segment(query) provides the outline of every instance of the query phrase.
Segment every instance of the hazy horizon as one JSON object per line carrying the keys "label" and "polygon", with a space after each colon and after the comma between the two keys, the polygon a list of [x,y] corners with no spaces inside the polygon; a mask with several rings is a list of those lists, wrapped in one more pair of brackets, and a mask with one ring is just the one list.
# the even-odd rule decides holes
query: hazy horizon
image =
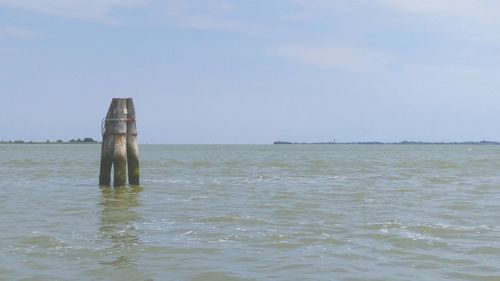
{"label": "hazy horizon", "polygon": [[[334,140],[332,141],[317,141],[307,142],[292,140],[276,140],[266,143],[167,143],[145,142],[139,142],[140,145],[271,145],[276,144],[276,142],[295,144],[309,144],[313,145],[320,144],[335,144],[339,145],[346,144],[348,145],[353,144],[361,144],[359,145],[368,144],[381,144],[385,145],[390,144],[405,144],[405,143],[418,145],[419,144],[427,145],[430,144],[455,144],[459,145],[464,144],[500,144],[500,142],[493,140],[466,140],[444,141],[430,141],[408,140],[393,141],[383,142],[375,140],[339,141]],[[4,140],[0,139],[0,144],[86,144],[101,144],[103,139],[93,139],[95,142],[84,142],[82,138],[79,139],[82,141],[75,141],[79,138],[68,140],[55,139],[35,140],[24,140],[20,139],[8,140]]]}
{"label": "hazy horizon", "polygon": [[0,111],[0,139],[41,141],[90,137],[100,141],[101,122],[113,97],[133,97],[136,106],[139,143],[190,144],[266,144],[274,141],[321,142],[335,139],[339,142],[364,141],[396,142],[405,140],[438,142],[500,140],[500,96],[497,92],[500,87],[500,37],[497,31],[500,27],[500,3],[483,0],[473,1],[419,1],[415,0],[345,1],[301,0],[248,2],[224,0],[205,1],[113,0],[24,1],[0,0],[0,95],[3,107]]}

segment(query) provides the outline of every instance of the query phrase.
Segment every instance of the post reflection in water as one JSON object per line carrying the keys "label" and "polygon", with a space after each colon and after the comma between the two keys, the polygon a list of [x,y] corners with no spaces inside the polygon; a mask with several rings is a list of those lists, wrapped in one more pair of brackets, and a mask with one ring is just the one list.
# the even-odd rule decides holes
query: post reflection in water
{"label": "post reflection in water", "polygon": [[98,204],[100,208],[100,216],[99,237],[106,246],[105,252],[104,252],[106,259],[99,264],[107,265],[111,265],[116,268],[125,268],[132,269],[135,265],[135,256],[137,253],[137,248],[140,244],[140,233],[133,224],[141,217],[134,209],[140,206],[139,194],[143,189],[139,186],[129,187],[101,188],[102,194],[100,202]]}

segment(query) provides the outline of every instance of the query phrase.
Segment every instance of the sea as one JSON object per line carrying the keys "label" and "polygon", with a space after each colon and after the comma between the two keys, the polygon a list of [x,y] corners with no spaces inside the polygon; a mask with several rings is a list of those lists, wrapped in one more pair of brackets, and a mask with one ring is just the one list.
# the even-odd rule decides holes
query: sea
{"label": "sea", "polygon": [[99,187],[100,144],[1,144],[0,149],[0,280],[143,280],[233,281],[246,280],[381,280],[500,280],[500,146],[492,145],[140,145],[141,186]]}

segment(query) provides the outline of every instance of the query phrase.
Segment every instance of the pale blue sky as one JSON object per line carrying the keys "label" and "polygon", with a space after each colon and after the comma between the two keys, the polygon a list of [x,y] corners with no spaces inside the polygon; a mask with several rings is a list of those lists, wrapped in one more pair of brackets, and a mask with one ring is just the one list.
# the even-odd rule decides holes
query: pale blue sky
{"label": "pale blue sky", "polygon": [[478,0],[274,0],[269,1],[191,0],[0,0],[0,139],[50,140],[86,137],[100,138],[100,124],[112,97],[133,97],[136,105],[140,143],[270,143],[275,140],[308,141],[393,141],[409,140],[428,141],[500,140],[500,1]]}

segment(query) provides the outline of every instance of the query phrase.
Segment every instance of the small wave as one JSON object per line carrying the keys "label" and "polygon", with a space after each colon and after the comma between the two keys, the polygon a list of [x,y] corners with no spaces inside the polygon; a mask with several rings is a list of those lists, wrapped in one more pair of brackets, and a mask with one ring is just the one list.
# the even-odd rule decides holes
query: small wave
{"label": "small wave", "polygon": [[245,216],[243,217],[235,215],[219,215],[221,216],[216,216],[206,217],[202,219],[203,222],[208,223],[234,223],[238,222],[241,223],[245,225],[266,224],[270,223],[270,222],[264,219],[257,218],[250,216]]}
{"label": "small wave", "polygon": [[202,220],[208,223],[218,223],[231,222],[229,223],[238,222],[240,219],[240,217],[231,215],[221,215],[223,216],[218,216],[206,217]]}
{"label": "small wave", "polygon": [[490,255],[496,257],[500,256],[500,247],[486,246],[482,247],[479,247],[472,250],[468,252],[469,254],[474,255]]}
{"label": "small wave", "polygon": [[389,221],[391,222],[376,223],[367,225],[367,228],[373,230],[387,229],[398,228],[405,228],[405,227],[401,222],[397,221]]}
{"label": "small wave", "polygon": [[182,200],[183,201],[195,201],[200,200],[207,199],[210,197],[206,196],[194,196],[190,197],[186,199]]}
{"label": "small wave", "polygon": [[53,248],[57,249],[66,248],[67,246],[63,240],[59,239],[56,237],[49,235],[39,234],[39,232],[34,231],[35,236],[24,237],[20,239],[20,246],[23,246],[33,248]]}
{"label": "small wave", "polygon": [[441,223],[431,225],[444,229],[458,230],[465,231],[471,231],[475,232],[479,230],[480,231],[484,230],[485,231],[500,231],[500,227],[496,226],[487,225],[469,226],[463,226],[453,225]]}
{"label": "small wave", "polygon": [[148,178],[141,181],[144,183],[159,183],[178,184],[192,184],[192,181],[190,180],[183,179],[165,178]]}
{"label": "small wave", "polygon": [[498,274],[487,275],[486,273],[484,274],[476,274],[460,272],[454,272],[452,273],[448,273],[447,275],[454,280],[473,280],[492,281],[496,281],[500,280],[500,275]]}
{"label": "small wave", "polygon": [[197,169],[204,168],[208,168],[216,166],[214,165],[215,163],[209,161],[205,161],[201,160],[203,161],[195,161],[191,163],[191,167]]}
{"label": "small wave", "polygon": [[187,231],[179,235],[181,236],[185,236],[190,235],[196,233],[194,231],[190,230],[191,231]]}
{"label": "small wave", "polygon": [[193,281],[246,281],[251,279],[241,278],[236,276],[231,273],[225,272],[217,272],[209,271],[211,272],[207,272],[196,274],[188,280]]}
{"label": "small wave", "polygon": [[14,159],[5,162],[7,166],[22,167],[26,167],[40,165],[44,163],[45,162],[35,160],[33,159]]}
{"label": "small wave", "polygon": [[453,162],[444,160],[432,160],[427,163],[433,167],[440,169],[456,169],[462,167],[457,163]]}
{"label": "small wave", "polygon": [[[368,226],[369,229],[376,230],[383,237],[378,237],[381,238],[386,237],[390,239],[397,239],[391,241],[394,243],[403,245],[407,243],[404,241],[421,241],[429,244],[438,243],[442,243],[441,238],[437,237],[432,234],[426,233],[417,227],[406,225],[397,221],[378,224],[373,224]],[[373,236],[373,237],[377,238],[377,235]]]}

